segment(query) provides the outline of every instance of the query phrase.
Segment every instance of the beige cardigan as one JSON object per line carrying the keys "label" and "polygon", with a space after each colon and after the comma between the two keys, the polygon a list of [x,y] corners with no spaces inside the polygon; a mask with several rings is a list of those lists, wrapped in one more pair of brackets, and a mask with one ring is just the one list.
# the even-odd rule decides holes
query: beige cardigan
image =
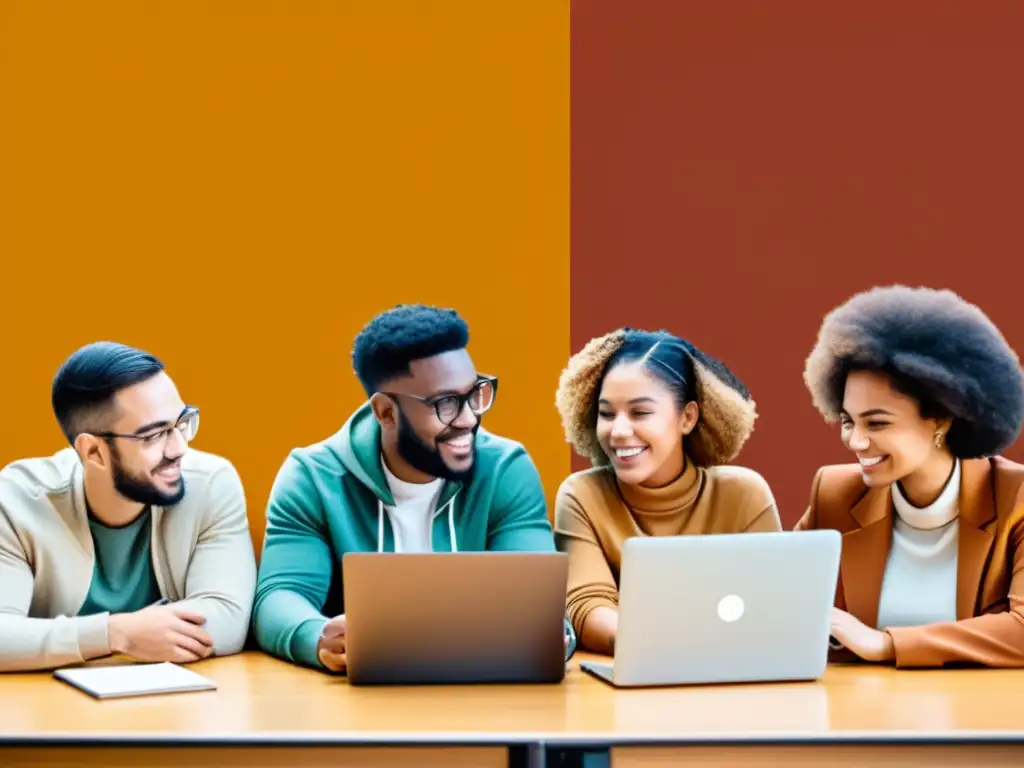
{"label": "beige cardigan", "polygon": [[[77,617],[88,593],[94,569],[94,548],[86,511],[82,465],[75,451],[69,447],[50,457],[17,461],[0,470],[0,672],[56,668],[111,654],[107,634],[108,613]],[[247,636],[255,588],[256,568],[246,513],[244,491],[237,472],[228,460],[192,449],[182,459],[182,473],[187,489],[183,502],[171,508],[153,507],[151,549],[156,579],[162,596],[204,616],[217,656],[240,652]]]}

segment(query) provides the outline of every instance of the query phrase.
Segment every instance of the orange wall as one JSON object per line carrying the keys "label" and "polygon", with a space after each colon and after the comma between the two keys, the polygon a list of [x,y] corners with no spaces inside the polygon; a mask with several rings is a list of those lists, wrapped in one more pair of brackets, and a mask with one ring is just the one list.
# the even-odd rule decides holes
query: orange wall
{"label": "orange wall", "polygon": [[490,429],[524,441],[537,462],[551,496],[570,467],[553,402],[557,377],[568,353],[568,4],[549,0],[378,3],[233,1],[56,3],[33,0],[0,4],[0,248],[5,286],[0,308],[0,394],[7,410],[0,443],[0,464],[64,447],[47,400],[51,377],[63,358],[80,344],[106,337],[147,348],[164,359],[186,400],[203,408],[203,426],[195,446],[233,459],[247,487],[255,540],[260,543],[269,484],[289,449],[331,434],[362,400],[348,357],[353,336],[371,315],[402,301],[456,306],[472,325],[471,349],[479,369],[502,377],[500,400],[486,422]]}

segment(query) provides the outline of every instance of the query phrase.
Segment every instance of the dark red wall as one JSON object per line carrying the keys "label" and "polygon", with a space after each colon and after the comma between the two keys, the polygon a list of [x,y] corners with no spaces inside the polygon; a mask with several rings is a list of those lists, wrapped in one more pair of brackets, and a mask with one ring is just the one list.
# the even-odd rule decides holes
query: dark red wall
{"label": "dark red wall", "polygon": [[[998,2],[700,2],[677,0],[577,0],[572,3],[572,350],[591,337],[623,325],[670,329],[726,361],[751,388],[761,413],[754,436],[737,461],[763,473],[775,491],[785,523],[792,524],[805,508],[813,471],[821,464],[847,460],[836,430],[822,423],[802,382],[803,366],[823,314],[857,290],[893,282],[951,288],[985,308],[1015,348],[1024,351],[1024,228],[1021,210],[1024,192],[1024,2]],[[1020,443],[1007,455],[1024,460]]]}

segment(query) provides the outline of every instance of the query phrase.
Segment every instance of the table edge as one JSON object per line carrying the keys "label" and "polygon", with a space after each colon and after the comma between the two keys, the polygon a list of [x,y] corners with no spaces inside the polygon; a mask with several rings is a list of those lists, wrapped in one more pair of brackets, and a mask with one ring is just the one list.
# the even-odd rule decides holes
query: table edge
{"label": "table edge", "polygon": [[927,733],[904,731],[844,731],[840,733],[812,733],[800,732],[754,733],[750,732],[672,735],[621,735],[594,733],[505,732],[367,732],[349,733],[327,732],[268,732],[240,734],[211,734],[135,733],[113,734],[51,733],[22,734],[0,733],[0,747],[57,745],[76,746],[236,746],[244,744],[267,746],[443,746],[509,746],[539,744],[570,747],[583,746],[605,747],[628,746],[690,746],[845,745],[856,746],[877,745],[1024,744],[1024,731],[950,731]]}

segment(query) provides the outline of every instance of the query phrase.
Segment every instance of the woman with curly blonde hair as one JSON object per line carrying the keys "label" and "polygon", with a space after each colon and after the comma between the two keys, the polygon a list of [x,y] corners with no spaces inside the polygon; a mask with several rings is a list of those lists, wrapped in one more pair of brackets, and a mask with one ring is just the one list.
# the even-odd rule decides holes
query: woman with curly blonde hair
{"label": "woman with curly blonde hair", "polygon": [[555,401],[569,442],[579,454],[591,460],[595,467],[572,475],[563,482],[556,499],[555,526],[558,546],[569,558],[568,614],[583,647],[595,652],[612,653],[617,627],[618,584],[623,543],[629,537],[781,530],[781,525],[773,496],[763,477],[749,469],[725,465],[734,459],[752,432],[757,411],[746,388],[727,367],[684,340],[667,333],[621,329],[592,340],[570,360],[561,377]]}
{"label": "woman with curly blonde hair", "polygon": [[948,290],[889,286],[858,294],[826,316],[806,365],[805,379],[814,403],[828,422],[839,422],[843,444],[856,456],[856,463],[820,468],[814,479],[809,507],[796,529],[832,528],[843,533],[840,579],[832,623],[834,657],[893,663],[899,667],[938,667],[956,662],[998,667],[1024,667],[1024,467],[997,456],[1018,438],[1024,418],[1024,377],[1017,356],[985,313]]}

